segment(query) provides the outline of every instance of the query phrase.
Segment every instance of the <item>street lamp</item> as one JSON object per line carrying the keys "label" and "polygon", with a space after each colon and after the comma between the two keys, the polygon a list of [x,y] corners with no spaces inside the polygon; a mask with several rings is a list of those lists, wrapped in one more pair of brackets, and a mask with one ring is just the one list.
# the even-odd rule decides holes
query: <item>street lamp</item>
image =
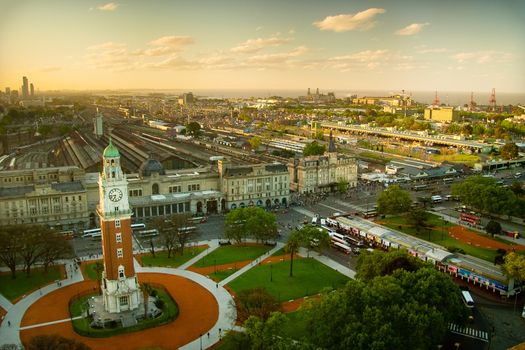
{"label": "street lamp", "polygon": [[272,283],[273,279],[273,265],[270,265],[270,280]]}
{"label": "street lamp", "polygon": [[202,334],[200,334],[200,350],[204,349],[203,348],[202,343]]}

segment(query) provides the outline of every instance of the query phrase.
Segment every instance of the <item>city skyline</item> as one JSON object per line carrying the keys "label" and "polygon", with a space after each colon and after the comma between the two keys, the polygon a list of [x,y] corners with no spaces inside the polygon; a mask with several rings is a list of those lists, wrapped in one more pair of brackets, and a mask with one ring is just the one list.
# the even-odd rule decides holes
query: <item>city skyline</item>
{"label": "city skyline", "polygon": [[0,60],[0,85],[17,90],[22,76],[30,76],[40,90],[137,89],[294,89],[319,88],[324,91],[339,90],[476,91],[525,92],[525,66],[523,62],[525,46],[519,35],[525,31],[520,15],[525,12],[525,3],[510,0],[497,3],[486,1],[464,1],[460,3],[449,1],[399,1],[394,5],[388,1],[329,1],[320,3],[311,1],[222,2],[202,1],[196,3],[159,1],[152,3],[133,1],[98,2],[85,0],[76,2],[55,1],[45,2],[29,1],[5,1],[1,4],[0,49],[5,53]]}

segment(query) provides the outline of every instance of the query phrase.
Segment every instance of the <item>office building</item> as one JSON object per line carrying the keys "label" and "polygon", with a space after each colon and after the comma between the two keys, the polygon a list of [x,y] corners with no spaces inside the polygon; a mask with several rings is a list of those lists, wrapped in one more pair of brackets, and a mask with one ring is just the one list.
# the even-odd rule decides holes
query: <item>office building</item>
{"label": "office building", "polygon": [[34,87],[33,83],[30,83],[30,96],[33,97],[34,97]]}
{"label": "office building", "polygon": [[23,77],[22,94],[22,98],[25,99],[29,97],[29,87],[28,80],[26,76]]}
{"label": "office building", "polygon": [[424,119],[427,120],[442,122],[451,122],[459,120],[459,115],[457,111],[452,107],[433,107],[431,108],[426,108],[424,112]]}

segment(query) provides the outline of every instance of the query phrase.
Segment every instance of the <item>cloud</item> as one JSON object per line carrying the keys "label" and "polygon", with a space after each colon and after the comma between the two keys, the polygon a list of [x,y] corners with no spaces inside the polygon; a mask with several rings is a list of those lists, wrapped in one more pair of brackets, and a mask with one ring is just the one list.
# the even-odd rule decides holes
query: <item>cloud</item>
{"label": "cloud", "polygon": [[291,39],[285,38],[269,37],[271,38],[264,38],[250,39],[246,41],[231,49],[232,52],[245,53],[254,53],[259,51],[267,47],[274,47],[283,45],[291,41]]}
{"label": "cloud", "polygon": [[263,27],[261,26],[257,26],[259,27],[256,27],[255,31],[259,31],[263,29]]}
{"label": "cloud", "polygon": [[162,46],[179,47],[191,44],[195,43],[194,42],[193,38],[188,36],[164,36],[149,42],[149,45],[158,46]]}
{"label": "cloud", "polygon": [[328,16],[321,21],[314,22],[313,25],[317,26],[321,30],[328,30],[336,32],[343,32],[353,30],[358,30],[365,31],[370,29],[376,24],[373,20],[375,16],[386,12],[386,10],[381,8],[369,8],[367,10],[353,14],[342,14],[334,16]]}
{"label": "cloud", "polygon": [[409,55],[404,55],[398,52],[392,52],[386,49],[379,49],[377,50],[366,50],[353,53],[347,55],[337,56],[328,59],[324,64],[320,63],[321,68],[335,69],[342,72],[353,71],[353,72],[374,70],[385,67],[389,69],[398,70],[411,70],[426,67],[422,64],[414,61],[414,57]]}
{"label": "cloud", "polygon": [[118,4],[113,2],[108,2],[110,3],[105,3],[107,4],[97,6],[97,9],[101,11],[112,11],[116,10],[119,5]]}
{"label": "cloud", "polygon": [[471,62],[481,64],[492,63],[496,62],[497,63],[509,62],[514,58],[513,54],[505,52],[495,51],[487,51],[462,52],[451,56],[451,58],[455,59],[458,63],[466,63]]}
{"label": "cloud", "polygon": [[160,69],[175,69],[186,70],[199,68],[198,67],[197,63],[189,61],[179,56],[171,56],[159,62],[147,63],[142,65],[141,68]]}
{"label": "cloud", "polygon": [[423,49],[418,51],[418,53],[422,54],[435,53],[444,53],[449,51],[449,49],[445,48],[430,48],[426,49]]}
{"label": "cloud", "polygon": [[417,34],[418,33],[426,26],[430,25],[430,23],[426,22],[428,23],[414,23],[407,26],[395,32],[396,35],[408,36]]}

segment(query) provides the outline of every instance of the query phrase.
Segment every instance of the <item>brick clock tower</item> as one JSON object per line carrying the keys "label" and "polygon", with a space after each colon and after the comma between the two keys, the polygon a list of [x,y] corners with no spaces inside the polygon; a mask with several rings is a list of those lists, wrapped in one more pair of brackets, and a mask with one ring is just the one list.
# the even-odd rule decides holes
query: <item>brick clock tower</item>
{"label": "brick clock tower", "polygon": [[109,144],[103,152],[103,168],[98,180],[99,190],[99,203],[97,208],[102,234],[102,247],[104,263],[104,270],[101,281],[104,306],[106,311],[110,313],[117,313],[137,309],[140,302],[138,281],[134,270],[133,259],[131,219],[131,211],[129,206],[127,180],[120,166],[120,155],[118,150],[112,143],[110,138]]}

